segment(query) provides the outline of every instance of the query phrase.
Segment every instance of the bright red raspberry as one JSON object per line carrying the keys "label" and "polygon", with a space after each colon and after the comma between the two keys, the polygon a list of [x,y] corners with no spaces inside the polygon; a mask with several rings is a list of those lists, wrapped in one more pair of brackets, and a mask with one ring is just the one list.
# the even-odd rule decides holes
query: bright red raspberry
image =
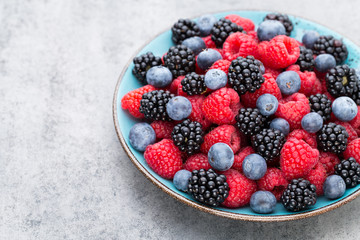
{"label": "bright red raspberry", "polygon": [[184,169],[185,169],[192,172],[194,170],[198,170],[203,169],[207,170],[211,168],[211,166],[208,161],[208,157],[207,155],[202,153],[198,153],[189,157],[186,161],[184,165]]}
{"label": "bright red raspberry", "polygon": [[349,135],[348,140],[348,142],[350,142],[358,138],[358,135],[355,129],[352,127],[350,123],[346,122],[339,121],[335,121],[336,124],[341,125],[345,128]]}
{"label": "bright red raspberry", "polygon": [[354,157],[359,164],[360,162],[360,138],[357,138],[349,143],[345,151],[344,152],[344,157],[347,159],[351,157]]}
{"label": "bright red raspberry", "polygon": [[121,105],[124,110],[128,110],[130,114],[136,118],[144,118],[144,116],[139,110],[140,106],[140,102],[143,94],[152,91],[156,88],[150,85],[147,85],[140,88],[131,91],[124,95],[122,99],[121,100]]}
{"label": "bright red raspberry", "polygon": [[225,143],[230,146],[234,153],[236,153],[240,148],[240,133],[234,126],[230,125],[222,125],[215,128],[204,136],[204,141],[201,146],[201,151],[206,154],[207,154],[211,147],[213,145],[220,142]]}
{"label": "bright red raspberry", "polygon": [[219,125],[224,124],[235,124],[235,117],[241,107],[240,100],[239,96],[236,91],[230,88],[222,88],[215,91],[208,96],[207,96],[202,105],[202,109],[207,119],[214,123]]}
{"label": "bright red raspberry", "polygon": [[265,174],[261,179],[257,181],[257,183],[259,190],[269,191],[273,193],[278,201],[280,198],[283,192],[286,188],[288,184],[288,182],[285,177],[283,173],[280,169],[276,168],[268,168],[266,173]]}
{"label": "bright red raspberry", "polygon": [[293,179],[306,176],[317,163],[319,158],[319,152],[317,149],[313,148],[303,140],[299,140],[295,138],[289,138],[282,148],[280,156],[280,166],[285,176],[289,180]]}
{"label": "bright red raspberry", "polygon": [[243,95],[241,97],[241,101],[246,107],[255,108],[257,99],[262,95],[266,93],[274,95],[279,101],[282,97],[281,92],[277,84],[275,79],[272,74],[268,73],[262,74],[265,79],[264,83],[263,83],[259,89],[258,89],[253,93],[247,92]]}
{"label": "bright red raspberry", "polygon": [[260,59],[264,65],[271,68],[278,69],[285,68],[295,63],[300,55],[300,49],[298,44],[296,40],[290,37],[283,35],[279,35],[268,41],[264,41],[260,43],[258,48],[258,52]]}
{"label": "bright red raspberry", "polygon": [[[299,75],[301,82],[301,88],[298,93],[302,93],[306,95],[306,96],[310,96],[313,92],[314,90],[315,84],[320,84],[320,88],[321,88],[321,84],[319,80],[314,72],[310,72],[306,71],[302,72],[300,70],[300,66],[298,65],[292,65],[286,69],[288,70],[286,71],[295,71]],[[316,91],[318,91],[319,86],[315,86],[317,87]]]}
{"label": "bright red raspberry", "polygon": [[195,59],[196,63],[195,61],[195,71],[197,74],[204,75],[205,73],[205,71],[198,66],[197,61],[197,57],[199,56],[196,56]]}
{"label": "bright red raspberry", "polygon": [[236,24],[241,26],[242,27],[244,31],[248,32],[250,31],[254,31],[255,27],[255,25],[252,21],[252,20],[245,18],[242,17],[234,14],[231,14],[224,17],[232,22],[236,23]]}
{"label": "bright red raspberry", "polygon": [[181,82],[184,78],[186,76],[180,76],[178,77],[172,81],[172,82],[169,88],[169,91],[174,94],[178,94],[178,88],[181,87],[182,87]]}
{"label": "bright red raspberry", "polygon": [[152,121],[151,125],[155,132],[156,136],[156,137],[158,140],[165,139],[170,139],[172,138],[171,135],[174,125],[174,123],[172,122],[158,120],[153,122]]}
{"label": "bright red raspberry", "polygon": [[313,148],[317,148],[317,145],[316,134],[312,133],[310,133],[302,129],[297,129],[293,131],[288,135],[288,139],[289,138],[293,137],[299,140],[303,140]]}
{"label": "bright red raspberry", "polygon": [[223,59],[219,59],[221,60],[217,60],[210,68],[211,69],[218,69],[223,71],[227,74],[228,74],[228,70],[231,63],[230,61]]}
{"label": "bright red raspberry", "polygon": [[227,60],[231,61],[237,58],[238,57],[246,57],[249,55],[253,55],[256,59],[257,57],[257,44],[251,36],[245,34],[240,32],[236,32],[236,33],[231,34],[226,40],[223,45],[223,58]]}
{"label": "bright red raspberry", "polygon": [[204,37],[202,38],[205,43],[206,47],[209,48],[216,48],[216,46],[215,42],[213,42],[212,38],[211,40],[211,35],[210,35],[206,37]]}
{"label": "bright red raspberry", "polygon": [[289,123],[292,130],[301,128],[301,121],[304,116],[309,113],[310,113],[310,108],[309,101],[305,95],[300,93],[296,93],[292,95],[291,95],[286,98],[282,99],[279,101],[279,105],[276,113],[274,114],[278,117],[286,119]]}
{"label": "bright red raspberry", "polygon": [[310,181],[310,183],[315,185],[316,187],[316,192],[317,196],[319,196],[323,195],[323,185],[326,179],[327,175],[326,176],[326,171],[324,167],[321,163],[317,163],[316,165],[309,173],[305,178],[306,179]]}
{"label": "bright red raspberry", "polygon": [[314,95],[323,93],[323,88],[320,80],[318,79],[316,80],[315,80],[313,88],[310,95]]}
{"label": "bright red raspberry", "polygon": [[149,167],[162,177],[166,179],[172,179],[177,171],[182,170],[182,164],[181,153],[172,140],[168,139],[164,139],[159,142],[154,144],[147,147],[144,153],[144,157]]}
{"label": "bright red raspberry", "polygon": [[222,204],[224,206],[230,208],[237,208],[246,205],[250,202],[251,195],[255,192],[256,192],[257,188],[256,182],[247,178],[239,172],[238,171],[233,169],[230,169],[222,173],[227,177],[227,182],[230,188],[229,195]]}
{"label": "bright red raspberry", "polygon": [[277,77],[281,72],[280,70],[272,69],[268,67],[265,67],[265,74],[270,73],[268,74],[272,74],[273,78],[276,79]]}
{"label": "bright red raspberry", "polygon": [[202,107],[203,101],[205,100],[205,96],[203,95],[193,95],[195,96],[191,96],[187,97],[190,102],[191,102],[192,106],[192,111],[189,117],[188,117],[190,120],[199,122],[202,126],[203,130],[204,130],[208,129],[211,125],[212,124],[205,116],[201,107]]}
{"label": "bright red raspberry", "polygon": [[335,165],[340,163],[340,160],[336,154],[328,152],[320,152],[319,158],[319,162],[322,163],[326,171],[327,175],[332,175],[335,171],[334,166],[335,168]]}
{"label": "bright red raspberry", "polygon": [[248,31],[247,34],[248,35],[252,37],[256,43],[259,43],[259,40],[257,36],[257,32],[255,31]]}
{"label": "bright red raspberry", "polygon": [[358,110],[358,112],[356,116],[353,120],[349,121],[349,122],[354,129],[356,129],[360,128],[360,106],[357,106]]}
{"label": "bright red raspberry", "polygon": [[255,152],[251,146],[248,146],[240,150],[240,152],[234,156],[234,164],[232,166],[233,169],[237,170],[242,173],[242,164],[245,158],[246,157],[251,154],[255,153]]}

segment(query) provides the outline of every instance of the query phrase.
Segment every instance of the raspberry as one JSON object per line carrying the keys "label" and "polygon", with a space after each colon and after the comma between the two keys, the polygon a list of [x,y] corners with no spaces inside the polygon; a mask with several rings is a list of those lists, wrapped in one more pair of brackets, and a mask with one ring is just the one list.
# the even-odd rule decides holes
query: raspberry
{"label": "raspberry", "polygon": [[228,74],[228,70],[231,63],[230,61],[223,59],[219,59],[221,60],[217,60],[210,68],[211,69],[218,69],[223,71],[227,74]]}
{"label": "raspberry", "polygon": [[152,121],[151,125],[155,132],[156,136],[156,137],[158,140],[165,139],[171,139],[171,135],[173,128],[175,124],[172,122],[158,120],[153,122]]}
{"label": "raspberry", "polygon": [[[301,88],[298,93],[302,93],[306,95],[306,96],[310,96],[313,92],[314,90],[314,86],[317,82],[318,85],[320,83],[314,72],[305,71],[303,72],[300,71],[300,66],[298,65],[293,65],[289,67],[288,66],[287,71],[295,71],[299,76],[301,80]],[[316,87],[319,88],[319,86]]]}
{"label": "raspberry", "polygon": [[206,37],[204,37],[202,38],[207,48],[216,48],[216,46],[215,42],[211,39],[211,35],[210,35]]}
{"label": "raspberry", "polygon": [[211,125],[212,124],[205,116],[203,112],[201,107],[205,98],[205,96],[201,95],[197,95],[193,96],[190,96],[186,98],[191,102],[192,106],[192,111],[189,117],[188,117],[191,121],[195,121],[199,122],[202,126],[203,130],[204,130],[208,129]]}
{"label": "raspberry", "polygon": [[309,113],[310,113],[310,108],[309,101],[304,94],[298,93],[296,93],[292,95],[279,101],[279,105],[276,113],[274,114],[278,117],[283,118],[288,121],[292,130],[295,129],[301,128],[301,121],[304,116]]}
{"label": "raspberry", "polygon": [[317,163],[319,158],[319,151],[313,148],[303,140],[299,140],[295,138],[289,138],[281,150],[280,163],[281,168],[284,174],[287,179],[292,179],[306,176]]}
{"label": "raspberry", "polygon": [[316,187],[316,192],[317,196],[319,196],[323,195],[323,185],[326,179],[327,175],[326,176],[326,171],[324,167],[321,163],[317,163],[316,165],[309,173],[305,178],[306,179],[310,181],[310,183],[315,185]]}
{"label": "raspberry", "polygon": [[227,177],[227,182],[230,188],[229,195],[222,204],[223,206],[231,208],[237,208],[246,205],[250,202],[251,195],[257,190],[257,187],[256,182],[247,178],[243,175],[237,171],[233,169],[230,169],[222,173]]}
{"label": "raspberry", "polygon": [[239,132],[234,126],[230,125],[222,125],[217,127],[205,135],[203,144],[201,146],[201,151],[206,154],[207,154],[212,145],[213,145],[220,142],[225,143],[230,146],[234,153],[235,153],[239,150],[240,146],[240,134]]}
{"label": "raspberry", "polygon": [[143,94],[155,90],[155,87],[154,87],[150,85],[147,85],[140,88],[131,91],[124,95],[124,96],[121,100],[121,105],[124,110],[128,110],[130,114],[136,118],[144,118],[144,114],[140,113],[139,109],[140,107],[140,103]]}
{"label": "raspberry", "polygon": [[177,171],[182,170],[182,164],[181,153],[179,149],[175,145],[172,140],[168,139],[164,139],[159,142],[154,144],[147,147],[144,153],[144,157],[146,161],[150,168],[154,170],[154,172],[158,174],[162,177],[166,179],[172,179]]}
{"label": "raspberry", "polygon": [[198,66],[197,60],[198,56],[196,56],[195,59],[195,73],[196,73],[200,75],[204,75],[205,73],[205,71]]}
{"label": "raspberry", "polygon": [[315,80],[313,88],[310,94],[311,95],[313,95],[323,93],[323,87],[321,82],[317,77],[317,80]]}
{"label": "raspberry", "polygon": [[174,94],[178,94],[178,89],[182,87],[181,82],[182,78],[183,80],[185,76],[180,76],[178,77],[172,81],[172,82],[168,90],[172,93]]}
{"label": "raspberry", "polygon": [[210,164],[209,164],[207,155],[206,155],[202,153],[198,153],[189,157],[186,161],[183,168],[191,172],[194,170],[198,170],[203,169],[207,170],[211,168]]}
{"label": "raspberry", "polygon": [[357,138],[349,143],[344,153],[345,160],[351,157],[355,158],[358,163],[360,163],[360,138]]}
{"label": "raspberry", "polygon": [[279,35],[268,41],[264,41],[259,44],[258,53],[263,64],[268,67],[276,69],[285,68],[295,63],[300,55],[300,49],[298,44],[296,40],[292,38],[288,37],[284,35]]}
{"label": "raspberry", "polygon": [[240,152],[234,156],[234,165],[233,163],[232,168],[239,171],[240,172],[242,172],[242,164],[245,158],[246,157],[251,154],[255,153],[254,149],[250,146],[249,146],[240,150]]}
{"label": "raspberry", "polygon": [[353,120],[349,121],[349,122],[354,129],[358,129],[360,126],[360,106],[357,106],[358,110],[358,112],[356,116]]}
{"label": "raspberry", "polygon": [[293,137],[299,140],[303,140],[304,141],[308,144],[313,148],[317,148],[316,134],[310,133],[302,129],[298,129],[293,131],[288,135],[288,139],[289,138]]}
{"label": "raspberry", "polygon": [[241,97],[241,101],[246,107],[255,108],[257,99],[262,95],[266,93],[268,93],[274,95],[279,101],[282,97],[281,92],[277,84],[275,79],[272,74],[268,73],[264,74],[263,75],[263,76],[265,80],[261,87],[253,93],[247,92],[243,95]]}
{"label": "raspberry", "polygon": [[257,181],[257,183],[259,190],[269,191],[273,193],[278,201],[279,201],[283,192],[286,188],[288,184],[288,182],[285,178],[284,174],[283,173],[280,169],[274,168],[268,168],[266,173],[265,174],[261,179]]}
{"label": "raspberry", "polygon": [[336,154],[328,152],[320,152],[319,158],[319,162],[322,163],[326,171],[327,175],[331,175],[334,174],[335,171],[334,166],[340,163],[340,160]]}
{"label": "raspberry", "polygon": [[268,73],[271,74],[272,74],[273,78],[276,79],[277,77],[281,72],[282,71],[274,69],[267,67],[265,69],[265,73],[264,75]]}
{"label": "raspberry", "polygon": [[257,58],[257,44],[251,36],[245,34],[240,32],[236,32],[236,33],[231,34],[225,41],[223,45],[223,58],[227,60],[231,61],[237,58],[238,57],[247,57],[248,55],[252,55]]}
{"label": "raspberry", "polygon": [[350,124],[350,123],[347,122],[335,121],[336,124],[341,125],[344,127],[345,127],[346,130],[349,135],[348,140],[348,142],[350,142],[358,138],[358,135],[356,131]]}
{"label": "raspberry", "polygon": [[222,88],[215,91],[208,96],[203,102],[202,109],[207,119],[214,123],[219,125],[224,124],[235,124],[235,117],[238,111],[241,107],[239,95],[236,92],[236,91],[230,88]]}
{"label": "raspberry", "polygon": [[257,32],[255,31],[248,31],[247,34],[248,35],[252,37],[256,43],[259,43],[259,40],[257,36]]}
{"label": "raspberry", "polygon": [[241,26],[242,27],[244,31],[248,32],[250,31],[254,31],[255,27],[254,23],[249,19],[245,18],[242,17],[234,14],[229,14],[231,15],[228,15],[224,18],[230,20],[232,22],[236,23],[236,24]]}

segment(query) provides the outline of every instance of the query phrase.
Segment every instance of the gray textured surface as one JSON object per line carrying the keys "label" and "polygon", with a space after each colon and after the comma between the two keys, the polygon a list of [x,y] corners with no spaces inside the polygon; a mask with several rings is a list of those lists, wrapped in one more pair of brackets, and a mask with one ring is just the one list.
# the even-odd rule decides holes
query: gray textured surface
{"label": "gray textured surface", "polygon": [[203,213],[179,203],[155,187],[133,166],[120,146],[113,127],[111,106],[114,89],[118,76],[128,60],[145,41],[181,17],[189,17],[204,13],[232,9],[266,9],[300,15],[332,27],[336,31],[343,33],[360,45],[360,34],[358,30],[359,14],[359,1],[219,1],[212,0],[204,1],[137,1],[2,1],[0,3],[0,187],[0,239],[225,239],[358,239],[359,225],[360,198],[341,208],[317,217],[287,223],[254,223],[229,220]]}

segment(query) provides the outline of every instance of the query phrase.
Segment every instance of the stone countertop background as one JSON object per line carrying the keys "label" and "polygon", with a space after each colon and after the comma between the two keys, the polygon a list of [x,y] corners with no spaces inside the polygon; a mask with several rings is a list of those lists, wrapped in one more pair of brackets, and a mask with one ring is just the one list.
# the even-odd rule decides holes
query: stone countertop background
{"label": "stone countertop background", "polygon": [[1,0],[0,5],[0,215],[0,239],[210,239],[359,239],[359,224],[360,198],[334,211],[318,216],[293,222],[271,223],[257,223],[229,220],[198,211],[171,198],[147,180],[130,161],[120,145],[114,129],[112,117],[112,100],[116,82],[122,69],[135,52],[147,40],[171,25],[179,18],[184,18],[217,11],[252,9],[276,11],[302,16],[328,26],[352,39],[355,43],[360,44],[360,33],[358,27],[360,2],[355,0],[305,1],[245,1],[241,0],[225,1],[208,0],[204,1],[163,1],[159,0],[81,1],[23,1],[19,0],[9,1]]}

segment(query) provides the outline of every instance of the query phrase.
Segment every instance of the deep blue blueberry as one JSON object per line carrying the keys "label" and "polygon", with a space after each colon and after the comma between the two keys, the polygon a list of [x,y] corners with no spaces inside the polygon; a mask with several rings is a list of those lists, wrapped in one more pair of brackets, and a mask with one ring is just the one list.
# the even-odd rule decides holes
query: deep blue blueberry
{"label": "deep blue blueberry", "polygon": [[174,176],[173,181],[174,186],[179,190],[186,192],[187,192],[188,185],[189,183],[189,179],[192,175],[190,171],[186,170],[182,169],[184,170],[178,170]]}
{"label": "deep blue blueberry", "polygon": [[263,94],[257,99],[256,104],[257,107],[262,115],[267,116],[273,115],[276,111],[278,107],[278,101],[276,97],[271,94]]}
{"label": "deep blue blueberry", "polygon": [[170,85],[173,79],[172,73],[170,71],[167,67],[161,66],[154,66],[147,71],[146,76],[147,83],[154,86],[155,87],[162,88],[167,86]]}
{"label": "deep blue blueberry", "polygon": [[346,185],[344,180],[343,179],[343,178],[338,175],[332,175],[327,177],[323,185],[323,188],[325,197],[329,198],[330,199],[335,199],[339,198],[344,195],[346,189]]}
{"label": "deep blue blueberry", "polygon": [[268,191],[258,191],[253,194],[252,195],[250,201],[250,206],[253,211],[257,213],[261,213],[264,214],[273,212],[274,208],[275,210],[277,200],[273,193],[272,193]]}
{"label": "deep blue blueberry", "polygon": [[266,20],[260,24],[257,30],[257,35],[260,41],[268,41],[278,35],[285,35],[286,33],[285,27],[284,26],[281,22],[272,20]]}
{"label": "deep blue blueberry", "polygon": [[302,41],[306,48],[312,49],[316,40],[319,38],[319,33],[315,31],[311,30],[309,31],[307,31],[303,36]]}
{"label": "deep blue blueberry", "polygon": [[214,24],[218,21],[216,17],[212,15],[208,14],[200,17],[199,18],[197,21],[197,25],[198,25],[200,31],[200,35],[203,37],[207,36],[209,35]]}
{"label": "deep blue blueberry", "polygon": [[202,50],[206,49],[206,47],[205,43],[203,39],[197,36],[189,38],[188,38],[183,41],[182,44],[183,45],[187,46],[189,48],[193,51],[195,55],[198,55]]}
{"label": "deep blue blueberry", "polygon": [[199,67],[203,70],[206,70],[211,67],[212,64],[218,60],[223,58],[222,57],[221,54],[217,51],[213,49],[206,49],[199,53],[199,54],[197,58],[197,63]]}
{"label": "deep blue blueberry", "polygon": [[206,87],[207,87],[212,90],[216,90],[226,86],[228,80],[227,78],[227,74],[223,71],[219,69],[210,69],[210,70],[206,72],[204,79]]}
{"label": "deep blue blueberry", "polygon": [[358,110],[356,103],[350,98],[348,97],[343,96],[341,97],[336,98],[332,104],[332,111],[337,119],[338,119],[345,122],[350,121],[356,117]]}
{"label": "deep blue blueberry", "polygon": [[317,71],[322,72],[326,72],[332,68],[336,66],[336,61],[333,55],[327,54],[319,54],[315,59],[315,67]]}
{"label": "deep blue blueberry", "polygon": [[252,180],[257,180],[261,178],[265,175],[267,168],[266,160],[261,156],[260,155],[255,153],[256,154],[251,154],[246,157],[245,158],[242,165],[243,172],[246,177]]}
{"label": "deep blue blueberry", "polygon": [[286,95],[290,95],[299,91],[301,87],[301,80],[298,74],[299,73],[297,73],[293,71],[286,71],[279,74],[276,80],[277,84],[280,89],[281,92]]}
{"label": "deep blue blueberry", "polygon": [[211,166],[215,169],[221,171],[225,171],[231,168],[234,162],[234,154],[232,150],[227,144],[223,143],[217,143],[213,145],[212,146],[208,153],[208,161]]}
{"label": "deep blue blueberry", "polygon": [[302,118],[301,122],[302,128],[306,131],[310,133],[314,133],[320,130],[323,126],[323,120],[322,116],[315,112],[312,112],[307,114]]}
{"label": "deep blue blueberry", "polygon": [[145,151],[146,147],[151,144],[155,143],[156,137],[156,135],[154,130],[149,123],[137,123],[130,129],[129,136],[129,140],[132,147],[139,151]]}
{"label": "deep blue blueberry", "polygon": [[166,105],[166,110],[168,115],[171,119],[179,121],[180,120],[182,120],[186,118],[191,114],[192,110],[192,106],[190,101],[186,98],[182,96],[177,96],[170,99],[170,100]]}
{"label": "deep blue blueberry", "polygon": [[289,134],[290,130],[290,126],[287,120],[286,120],[282,118],[276,118],[272,120],[270,124],[270,128],[279,130],[281,132],[286,136]]}

